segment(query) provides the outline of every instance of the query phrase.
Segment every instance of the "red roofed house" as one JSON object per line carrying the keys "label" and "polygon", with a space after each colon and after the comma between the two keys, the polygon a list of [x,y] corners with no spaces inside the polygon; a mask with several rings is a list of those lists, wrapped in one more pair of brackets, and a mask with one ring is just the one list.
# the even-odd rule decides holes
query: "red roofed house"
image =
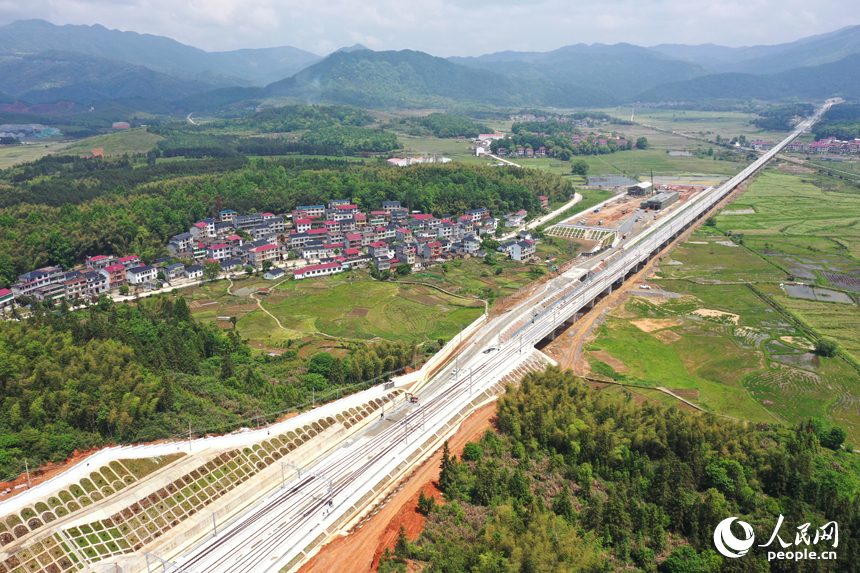
{"label": "red roofed house", "polygon": [[112,264],[115,264],[115,260],[113,257],[101,255],[97,255],[86,260],[86,267],[93,270],[98,271]]}
{"label": "red roofed house", "polygon": [[141,261],[137,255],[131,255],[125,257],[119,258],[117,262],[121,264],[128,270],[142,266],[141,265]]}
{"label": "red roofed house", "polygon": [[311,219],[307,218],[297,219],[294,221],[297,232],[305,232],[310,230],[312,226]]}
{"label": "red roofed house", "polygon": [[414,220],[426,221],[426,220],[434,218],[432,214],[413,214],[412,216]]}
{"label": "red roofed house", "polygon": [[438,258],[442,255],[443,251],[443,246],[441,242],[436,241],[432,242],[423,244],[423,255],[425,259],[433,259]]}
{"label": "red roofed house", "polygon": [[348,248],[343,251],[343,253],[348,257],[360,256],[360,250],[357,248]]}
{"label": "red roofed house", "polygon": [[339,263],[335,262],[308,266],[292,271],[296,280],[300,280],[306,278],[312,278],[325,276],[338,273],[343,271],[343,266]]}
{"label": "red roofed house", "polygon": [[218,244],[207,247],[207,258],[213,259],[217,261],[227,260],[230,256],[231,250],[232,250],[230,246],[226,244]]}
{"label": "red roofed house", "polygon": [[549,204],[549,202],[548,197],[544,196],[539,196],[538,198],[540,201],[541,205],[543,208],[547,208]]}
{"label": "red roofed house", "polygon": [[281,256],[281,251],[279,246],[270,244],[253,248],[248,251],[249,259],[250,264],[256,268],[262,268],[264,261],[274,262],[280,260]]}
{"label": "red roofed house", "polygon": [[362,245],[362,235],[357,233],[345,234],[345,247],[350,248],[358,247]]}
{"label": "red roofed house", "polygon": [[387,244],[382,241],[377,241],[369,244],[368,247],[369,253],[374,257],[388,257],[389,253],[389,249]]}
{"label": "red roofed house", "polygon": [[109,288],[114,289],[127,284],[126,269],[121,263],[115,263],[117,264],[110,265],[100,270],[100,273],[108,279]]}
{"label": "red roofed house", "polygon": [[0,309],[13,306],[14,301],[14,296],[11,290],[3,288],[5,289],[0,289]]}
{"label": "red roofed house", "polygon": [[398,228],[395,232],[395,241],[400,242],[413,239],[412,233],[409,229],[405,228]]}
{"label": "red roofed house", "polygon": [[356,226],[359,227],[363,227],[367,225],[367,218],[365,214],[361,213],[356,213],[354,216]]}
{"label": "red roofed house", "polygon": [[357,205],[339,205],[335,208],[340,212],[344,212],[352,214],[358,213],[359,209]]}

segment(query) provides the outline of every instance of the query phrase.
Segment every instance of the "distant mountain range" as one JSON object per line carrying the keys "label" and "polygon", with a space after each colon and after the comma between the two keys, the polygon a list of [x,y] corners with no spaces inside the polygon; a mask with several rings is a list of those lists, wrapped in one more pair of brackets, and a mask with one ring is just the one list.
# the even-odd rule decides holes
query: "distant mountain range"
{"label": "distant mountain range", "polygon": [[98,56],[119,60],[186,79],[197,79],[192,75],[205,73],[234,78],[234,85],[264,85],[292,75],[322,58],[318,55],[289,46],[261,49],[248,49],[224,52],[206,52],[165,37],[108,29],[100,25],[71,25],[57,26],[42,20],[22,20],[0,27],[0,55],[34,54],[52,50]]}
{"label": "distant mountain range", "polygon": [[454,57],[445,59],[410,50],[374,52],[361,45],[346,47],[324,57],[290,46],[209,53],[164,37],[112,30],[99,26],[57,26],[41,20],[26,20],[0,27],[0,78],[1,104],[17,99],[32,105],[65,101],[87,104],[117,100],[150,102],[150,107],[171,106],[178,111],[201,111],[258,105],[268,98],[291,98],[299,102],[341,103],[373,108],[446,107],[459,102],[512,107],[529,106],[580,107],[640,102],[685,101],[732,98],[783,101],[826,98],[837,94],[856,99],[860,93],[860,25],[780,45],[733,48],[709,44],[696,46],[669,44],[646,47],[624,44],[573,45],[547,52],[499,52],[476,57]]}

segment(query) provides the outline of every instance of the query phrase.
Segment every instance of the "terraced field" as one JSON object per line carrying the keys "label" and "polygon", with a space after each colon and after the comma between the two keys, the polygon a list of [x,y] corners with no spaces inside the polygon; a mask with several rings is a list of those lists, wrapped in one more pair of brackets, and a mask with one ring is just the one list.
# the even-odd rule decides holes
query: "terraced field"
{"label": "terraced field", "polygon": [[[613,311],[588,349],[592,351],[591,366],[594,371],[622,381],[651,386],[699,390],[699,397],[690,400],[709,410],[752,421],[793,423],[808,417],[829,417],[848,431],[854,444],[860,437],[860,385],[853,367],[838,358],[819,358],[810,352],[811,342],[791,321],[777,312],[745,285],[696,285],[685,281],[661,280],[661,288],[684,295],[679,298],[637,296]],[[625,372],[593,357],[595,351],[601,351],[623,364]],[[737,324],[725,314],[710,311],[706,317],[697,312],[700,308],[736,315]]]}

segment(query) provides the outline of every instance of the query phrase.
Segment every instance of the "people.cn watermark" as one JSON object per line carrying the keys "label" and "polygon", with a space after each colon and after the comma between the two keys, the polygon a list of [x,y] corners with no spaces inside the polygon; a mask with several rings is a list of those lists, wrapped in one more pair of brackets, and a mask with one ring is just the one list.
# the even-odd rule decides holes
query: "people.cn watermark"
{"label": "people.cn watermark", "polygon": [[[768,542],[757,546],[764,548],[773,546],[773,550],[781,547],[783,551],[770,550],[766,553],[768,561],[775,560],[836,560],[836,552],[828,550],[819,550],[817,544],[821,543],[833,542],[829,549],[834,549],[838,547],[838,523],[832,521],[814,530],[814,536],[811,539],[810,522],[797,527],[793,543],[784,541],[779,533],[784,521],[784,516],[780,514],[777,524]],[[751,525],[734,517],[729,517],[718,524],[714,532],[714,543],[717,551],[725,557],[734,558],[740,558],[747,554],[755,542],[755,534]],[[731,526],[735,521],[742,530],[744,535],[739,539],[732,533]],[[773,545],[775,540],[779,546]],[[784,551],[792,546],[792,550]],[[810,551],[810,546],[814,546]]]}

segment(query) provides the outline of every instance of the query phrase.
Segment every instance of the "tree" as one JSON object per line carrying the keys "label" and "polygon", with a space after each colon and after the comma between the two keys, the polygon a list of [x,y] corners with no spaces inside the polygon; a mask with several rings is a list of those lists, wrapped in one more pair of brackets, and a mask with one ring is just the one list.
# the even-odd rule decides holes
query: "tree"
{"label": "tree", "polygon": [[588,163],[583,159],[579,159],[572,162],[571,167],[571,173],[581,176],[586,176],[588,171],[589,167]]}
{"label": "tree", "polygon": [[562,161],[568,161],[570,160],[572,156],[572,152],[571,151],[566,149],[562,149],[558,154],[558,158]]}
{"label": "tree", "polygon": [[715,227],[716,225],[716,218],[714,217],[709,217],[705,222],[705,226]]}
{"label": "tree", "polygon": [[821,337],[815,341],[815,353],[820,356],[829,357],[835,356],[839,350],[839,345],[837,341],[829,337]]}
{"label": "tree", "polygon": [[396,266],[395,271],[398,276],[408,276],[411,272],[411,266],[407,263],[402,263]]}
{"label": "tree", "polygon": [[329,378],[335,360],[329,352],[319,352],[311,358],[308,367],[308,372],[318,374],[326,378]]}
{"label": "tree", "polygon": [[433,496],[428,496],[424,494],[424,490],[422,489],[419,494],[418,505],[418,511],[424,515],[428,515],[435,507],[436,501]]}
{"label": "tree", "polygon": [[643,150],[647,148],[649,144],[647,138],[645,137],[639,137],[636,142],[636,147]]}
{"label": "tree", "polygon": [[405,526],[401,525],[399,530],[394,549],[395,554],[401,562],[410,557],[409,546],[408,547],[409,540],[406,534]]}
{"label": "tree", "polygon": [[221,378],[225,380],[229,379],[235,375],[235,371],[231,355],[228,351],[223,357],[221,363]]}
{"label": "tree", "polygon": [[446,492],[450,489],[454,482],[454,468],[456,463],[454,459],[452,459],[448,441],[446,440],[443,445],[443,452],[440,467],[439,482],[439,486],[442,491]]}
{"label": "tree", "polygon": [[121,296],[126,296],[130,293],[129,292],[130,289],[128,285],[121,285],[119,288],[119,292]]}
{"label": "tree", "polygon": [[203,263],[203,276],[208,280],[214,280],[220,275],[221,271],[221,265],[217,262],[213,262],[209,261]]}
{"label": "tree", "polygon": [[236,329],[236,324],[238,320],[239,319],[235,316],[231,316],[229,320],[234,330]]}
{"label": "tree", "polygon": [[262,265],[262,268],[263,272],[266,272],[272,268],[273,264],[271,261],[264,261]]}
{"label": "tree", "polygon": [[244,269],[246,273],[249,277],[254,274],[254,269],[252,266],[248,265],[246,265]]}

